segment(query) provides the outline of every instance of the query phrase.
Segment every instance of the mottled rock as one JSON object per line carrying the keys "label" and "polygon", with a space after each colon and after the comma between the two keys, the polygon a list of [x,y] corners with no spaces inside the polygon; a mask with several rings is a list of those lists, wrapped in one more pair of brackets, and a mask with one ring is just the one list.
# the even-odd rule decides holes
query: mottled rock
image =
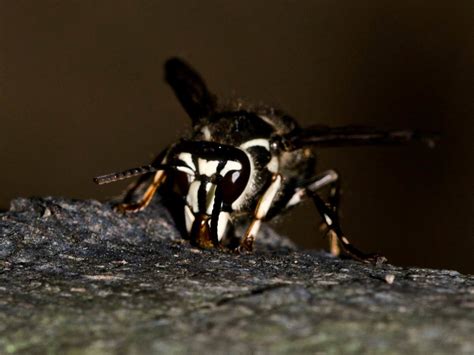
{"label": "mottled rock", "polygon": [[158,203],[139,214],[124,216],[116,214],[109,204],[53,198],[13,200],[10,211],[0,215],[0,353],[159,353],[209,352],[214,353],[421,353],[474,353],[474,278],[454,271],[404,268],[387,265],[374,267],[354,261],[334,258],[322,252],[299,251],[287,240],[266,229],[261,234],[255,254],[237,255],[214,250],[200,250],[192,247],[178,235],[168,214]]}

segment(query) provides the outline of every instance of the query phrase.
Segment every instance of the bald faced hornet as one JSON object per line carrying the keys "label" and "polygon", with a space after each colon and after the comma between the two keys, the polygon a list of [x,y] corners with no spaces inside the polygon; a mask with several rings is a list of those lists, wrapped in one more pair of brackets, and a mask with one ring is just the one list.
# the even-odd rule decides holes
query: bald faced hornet
{"label": "bald faced hornet", "polygon": [[[243,107],[240,103],[220,104],[197,73],[180,59],[174,58],[167,61],[165,65],[166,80],[171,86],[184,109],[192,120],[193,134],[167,147],[151,164],[117,173],[97,177],[93,180],[100,185],[136,176],[143,175],[130,189],[124,201],[116,207],[120,212],[136,212],[146,208],[158,190],[162,195],[184,236],[193,244],[203,248],[226,247],[239,251],[251,251],[261,223],[269,220],[306,199],[311,199],[321,215],[332,240],[331,252],[338,255],[340,248],[348,256],[361,261],[373,263],[381,263],[386,259],[376,254],[366,254],[354,247],[344,234],[340,226],[338,214],[340,188],[338,175],[333,169],[316,174],[315,147],[372,144],[396,144],[419,140],[432,145],[434,136],[410,130],[390,131],[354,126],[335,128],[324,126],[315,126],[302,129],[293,118],[275,109],[264,107]],[[234,223],[242,219],[247,221],[247,227],[241,239],[235,236]],[[132,197],[145,183],[146,189],[138,201]],[[318,192],[324,188],[329,188],[329,196],[325,202]]]}

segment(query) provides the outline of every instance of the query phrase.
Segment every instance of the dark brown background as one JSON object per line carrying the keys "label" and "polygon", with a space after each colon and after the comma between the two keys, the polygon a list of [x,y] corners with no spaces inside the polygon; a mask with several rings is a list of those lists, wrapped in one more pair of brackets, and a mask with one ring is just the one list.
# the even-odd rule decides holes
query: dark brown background
{"label": "dark brown background", "polygon": [[[34,195],[63,195],[81,198],[105,198],[119,192],[124,183],[98,188],[90,181],[93,176],[146,163],[161,149],[189,129],[189,121],[163,80],[162,65],[169,56],[181,56],[197,67],[212,89],[221,97],[239,95],[282,107],[305,124],[318,123],[334,125],[364,124],[390,128],[415,127],[442,131],[443,140],[434,151],[423,147],[355,148],[325,150],[320,152],[321,169],[336,168],[343,176],[343,224],[348,234],[362,249],[383,252],[393,263],[451,268],[466,272],[474,272],[473,146],[474,8],[472,1],[292,1],[184,1],[179,5],[154,1],[0,1],[0,205],[5,209],[12,197]],[[309,204],[292,212],[278,228],[306,247],[321,247],[325,244],[317,229],[319,221],[314,208]]]}

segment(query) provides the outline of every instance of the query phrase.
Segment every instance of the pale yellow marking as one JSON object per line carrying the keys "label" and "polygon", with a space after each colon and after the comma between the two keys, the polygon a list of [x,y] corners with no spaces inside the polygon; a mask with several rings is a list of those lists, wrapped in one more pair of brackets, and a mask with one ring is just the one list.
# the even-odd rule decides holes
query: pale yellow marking
{"label": "pale yellow marking", "polygon": [[260,228],[262,220],[268,212],[274,199],[278,192],[281,185],[282,176],[278,174],[275,174],[272,179],[272,182],[269,188],[268,188],[260,199],[255,210],[254,214],[254,218],[247,229],[240,245],[247,249],[252,249],[252,246]]}
{"label": "pale yellow marking", "polygon": [[328,233],[330,249],[330,253],[334,256],[339,256],[341,251],[338,243],[338,239],[336,234],[334,231],[330,230]]}
{"label": "pale yellow marking", "polygon": [[273,180],[271,184],[265,192],[261,198],[258,204],[256,209],[255,216],[257,219],[261,219],[265,217],[269,210],[273,201],[279,190],[281,186],[282,178],[278,173],[273,176]]}
{"label": "pale yellow marking", "polygon": [[194,215],[188,205],[186,205],[184,206],[185,218],[185,223],[187,232],[190,233],[191,231],[192,225],[195,219]]}

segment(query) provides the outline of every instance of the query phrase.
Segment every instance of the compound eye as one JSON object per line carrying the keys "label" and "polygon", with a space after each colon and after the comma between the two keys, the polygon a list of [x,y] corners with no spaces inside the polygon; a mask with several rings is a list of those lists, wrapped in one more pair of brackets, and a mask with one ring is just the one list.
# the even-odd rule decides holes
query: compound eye
{"label": "compound eye", "polygon": [[188,192],[190,184],[189,181],[189,175],[183,171],[175,170],[171,173],[172,185],[173,191],[179,195],[184,196],[186,196]]}
{"label": "compound eye", "polygon": [[221,184],[223,201],[224,203],[229,204],[233,203],[242,193],[246,187],[248,176],[242,174],[240,170],[231,170],[224,176],[220,183]]}

